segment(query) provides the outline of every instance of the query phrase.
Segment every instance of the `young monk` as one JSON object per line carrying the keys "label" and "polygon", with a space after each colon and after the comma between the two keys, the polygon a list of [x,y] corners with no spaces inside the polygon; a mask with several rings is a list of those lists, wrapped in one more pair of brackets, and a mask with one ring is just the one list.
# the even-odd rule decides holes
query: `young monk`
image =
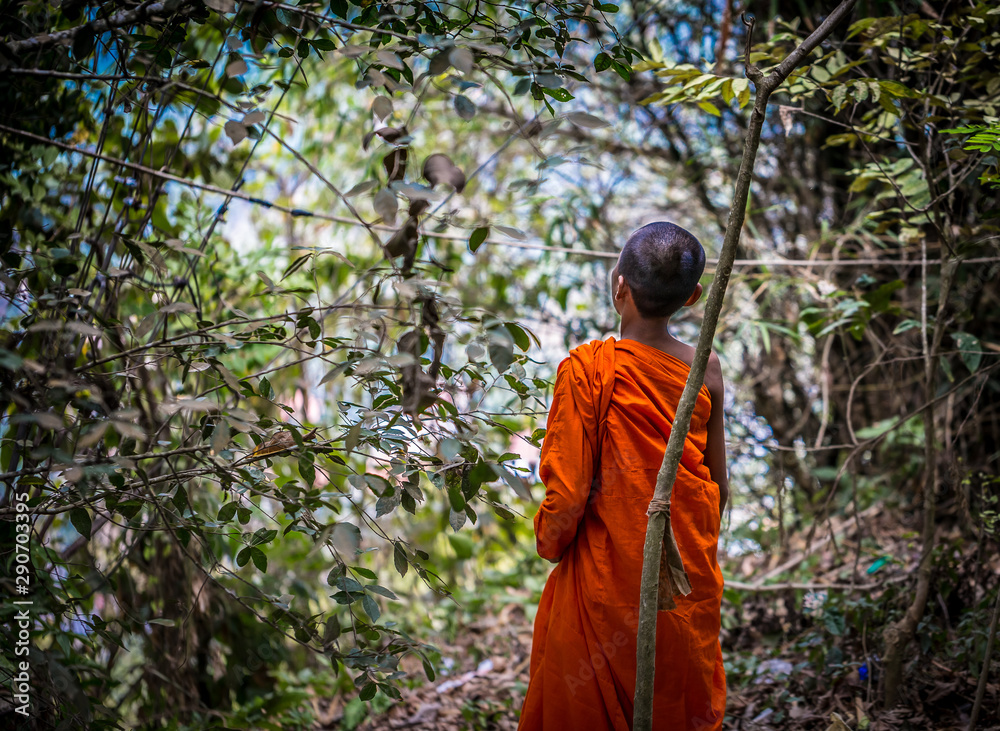
{"label": "young monk", "polygon": [[[621,336],[576,347],[559,366],[541,455],[540,475],[547,491],[534,521],[538,555],[557,563],[545,586],[535,620],[529,684],[518,727],[524,731],[625,730],[632,728],[640,583],[648,505],[695,350],[669,334],[668,321],[681,307],[694,305],[701,295],[705,253],[695,236],[672,223],[658,222],[640,228],[628,238],[612,273],[612,301],[621,318]],[[728,497],[723,417],[723,382],[719,360],[713,352],[694,412],[672,495],[672,527],[693,591],[675,597],[677,609],[658,612],[653,726],[664,731],[707,731],[722,728],[726,687],[719,636],[723,578],[716,558],[721,515]]]}

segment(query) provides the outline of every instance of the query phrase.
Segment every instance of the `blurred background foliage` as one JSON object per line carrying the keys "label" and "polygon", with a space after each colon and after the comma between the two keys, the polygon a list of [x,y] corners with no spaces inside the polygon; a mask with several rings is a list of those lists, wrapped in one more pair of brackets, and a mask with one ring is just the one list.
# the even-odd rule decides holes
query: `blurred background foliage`
{"label": "blurred background foliage", "polygon": [[[731,0],[685,3],[299,3],[180,0],[109,3],[7,2],[1,15],[0,273],[0,460],[4,545],[13,544],[14,491],[22,491],[32,512],[33,666],[39,727],[312,728],[312,698],[345,695],[347,727],[399,697],[400,689],[448,669],[435,645],[503,603],[520,603],[530,619],[548,567],[534,555],[530,520],[543,489],[535,474],[552,376],[567,348],[615,331],[607,277],[627,233],[652,219],[671,219],[697,233],[712,257],[721,241],[753,87],[743,76],[745,29]],[[732,293],[716,339],[727,377],[733,500],[721,553],[728,578],[723,639],[733,688],[758,676],[765,634],[802,653],[809,670],[772,699],[778,714],[789,713],[830,674],[873,670],[882,631],[912,606],[919,555],[932,554],[933,595],[907,659],[942,653],[970,674],[982,667],[995,572],[999,429],[997,200],[1000,13],[989,3],[859,2],[853,17],[780,90],[765,129]],[[751,60],[766,68],[823,19],[821,10],[778,0],[759,6]],[[860,584],[892,575],[875,593],[760,588],[776,579]],[[694,341],[698,307],[677,321],[679,336]],[[829,534],[836,554],[820,561],[808,549]],[[935,531],[920,533],[930,489]],[[6,636],[14,607],[2,606]]]}

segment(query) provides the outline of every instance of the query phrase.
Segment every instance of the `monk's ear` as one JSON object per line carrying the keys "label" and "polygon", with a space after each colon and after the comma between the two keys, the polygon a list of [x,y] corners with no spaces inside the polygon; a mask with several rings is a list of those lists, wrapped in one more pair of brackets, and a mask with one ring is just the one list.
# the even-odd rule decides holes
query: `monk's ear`
{"label": "monk's ear", "polygon": [[703,288],[701,284],[697,283],[695,288],[692,294],[685,304],[684,306],[689,307],[695,304],[700,298],[703,292]]}
{"label": "monk's ear", "polygon": [[629,287],[623,276],[619,275],[614,286],[614,299],[620,301],[624,301],[629,293]]}

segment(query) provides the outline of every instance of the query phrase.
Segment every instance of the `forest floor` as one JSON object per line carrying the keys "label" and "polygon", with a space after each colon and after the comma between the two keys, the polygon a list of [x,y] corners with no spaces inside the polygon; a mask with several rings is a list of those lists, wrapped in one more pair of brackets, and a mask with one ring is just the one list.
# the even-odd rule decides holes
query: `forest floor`
{"label": "forest floor", "polygon": [[[788,550],[778,558],[745,557],[738,566],[727,566],[727,576],[768,577],[796,569],[814,583],[836,583],[854,575],[856,584],[878,584],[859,592],[860,600],[832,599],[825,593],[808,592],[804,601],[796,602],[794,590],[756,592],[728,589],[723,605],[723,648],[729,683],[724,729],[746,731],[966,731],[979,673],[958,652],[968,635],[985,636],[984,627],[969,628],[960,623],[961,608],[989,601],[1000,583],[1000,553],[983,546],[952,550],[942,582],[949,583],[930,603],[920,632],[927,637],[910,645],[907,678],[899,705],[889,712],[877,706],[879,662],[869,647],[880,643],[881,622],[870,622],[875,607],[896,603],[886,592],[901,591],[907,597],[919,555],[913,534],[895,518],[873,511],[838,523],[831,522],[826,539],[813,539],[811,551],[805,551],[805,537],[789,541]],[[315,705],[321,729],[438,729],[515,730],[528,679],[532,629],[524,608],[528,592],[507,587],[507,603],[500,596],[483,618],[462,628],[454,645],[434,639],[447,670],[434,680],[402,692],[403,700],[348,721],[343,699]],[[989,683],[977,731],[1000,731],[1000,677]],[[858,535],[876,539],[877,550],[851,551]],[[946,531],[941,544],[951,547],[970,543],[950,539]],[[808,606],[812,603],[830,601],[827,611]],[[419,662],[408,668],[404,660],[403,668],[420,676]]]}

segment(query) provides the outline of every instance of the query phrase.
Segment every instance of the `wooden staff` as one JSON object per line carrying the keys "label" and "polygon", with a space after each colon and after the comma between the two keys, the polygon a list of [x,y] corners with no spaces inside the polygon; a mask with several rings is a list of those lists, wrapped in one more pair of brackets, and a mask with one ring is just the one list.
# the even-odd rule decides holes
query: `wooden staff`
{"label": "wooden staff", "polygon": [[666,532],[671,494],[698,393],[702,385],[745,216],[752,173],[770,95],[806,57],[853,10],[856,0],[843,0],[824,22],[766,76],[750,60],[754,16],[743,15],[743,21],[747,28],[745,75],[755,84],[756,93],[723,244],[716,273],[706,305],[704,320],[691,369],[678,406],[650,505],[644,550],[637,645],[637,680],[634,702],[633,731],[651,731],[652,723],[657,611],[661,566],[661,554],[666,553],[670,559],[670,569],[664,573],[671,586],[665,592],[688,593],[686,573],[671,532]]}

